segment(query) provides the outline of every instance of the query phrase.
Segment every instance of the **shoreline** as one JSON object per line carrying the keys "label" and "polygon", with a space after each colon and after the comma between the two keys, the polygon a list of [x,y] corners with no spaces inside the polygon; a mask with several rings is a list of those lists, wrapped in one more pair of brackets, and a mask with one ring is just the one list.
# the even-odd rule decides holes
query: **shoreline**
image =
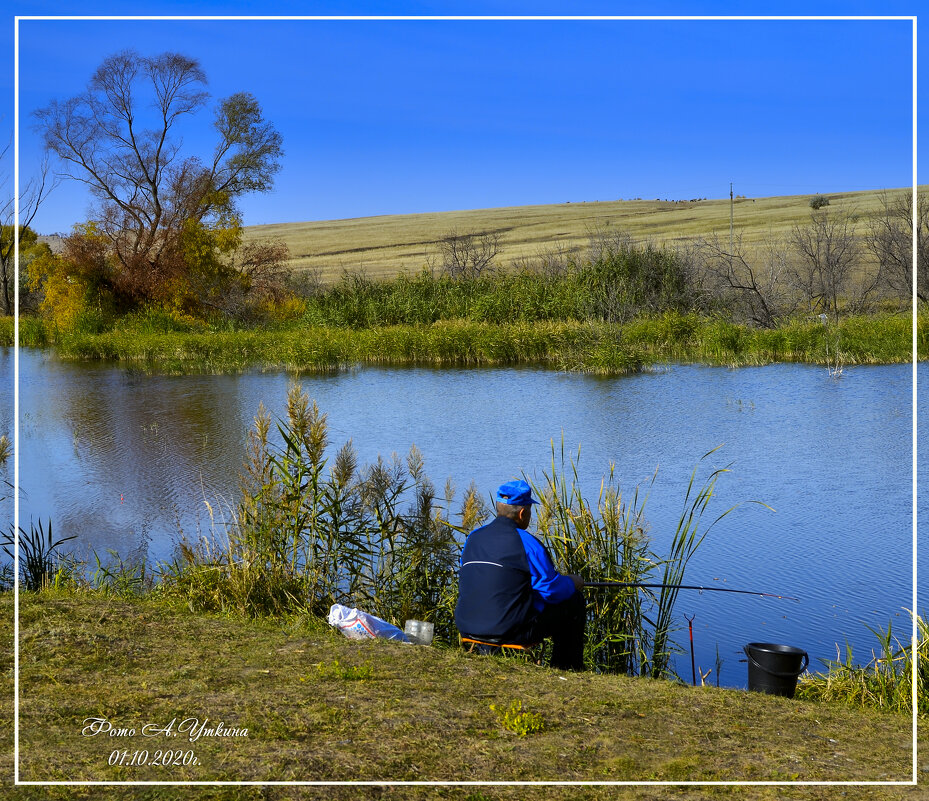
{"label": "shoreline", "polygon": [[[354,328],[295,324],[233,330],[141,331],[128,326],[101,333],[50,333],[42,323],[20,327],[20,346],[49,348],[65,361],[94,361],[171,374],[239,372],[247,370],[338,370],[355,365],[453,368],[524,366],[608,376],[635,373],[657,366],[677,363],[727,367],[756,366],[785,362],[825,366],[837,371],[856,365],[912,363],[912,314],[892,313],[846,317],[829,326],[805,320],[793,321],[774,329],[760,329],[694,314],[667,313],[622,324],[568,321],[501,324],[448,319],[430,324]],[[929,359],[929,313],[916,315],[918,361]],[[13,318],[1,318],[0,346],[13,346]]]}

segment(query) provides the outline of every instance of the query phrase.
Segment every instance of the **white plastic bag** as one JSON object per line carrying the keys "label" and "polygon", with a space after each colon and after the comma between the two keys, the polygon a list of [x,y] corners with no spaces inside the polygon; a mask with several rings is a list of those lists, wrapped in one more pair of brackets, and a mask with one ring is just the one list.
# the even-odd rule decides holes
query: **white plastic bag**
{"label": "white plastic bag", "polygon": [[349,608],[340,604],[333,604],[330,609],[328,619],[330,625],[337,628],[342,634],[351,639],[364,639],[383,638],[408,643],[410,642],[402,630],[388,622],[355,608]]}

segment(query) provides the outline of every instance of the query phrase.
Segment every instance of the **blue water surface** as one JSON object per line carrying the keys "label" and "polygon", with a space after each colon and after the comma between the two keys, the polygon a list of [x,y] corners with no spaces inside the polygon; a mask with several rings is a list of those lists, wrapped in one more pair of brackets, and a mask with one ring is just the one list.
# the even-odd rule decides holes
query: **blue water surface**
{"label": "blue water surface", "polygon": [[[814,670],[850,643],[858,660],[866,662],[878,641],[866,628],[892,626],[908,637],[913,596],[913,365],[853,367],[834,379],[824,367],[781,364],[739,369],[673,366],[634,376],[603,378],[533,369],[357,369],[298,378],[328,417],[332,453],[350,438],[364,464],[417,446],[425,456],[427,472],[440,490],[449,477],[461,493],[473,480],[486,495],[503,480],[524,474],[538,481],[551,466],[552,449],[577,457],[580,480],[588,496],[594,498],[611,467],[624,494],[650,491],[645,510],[657,552],[665,550],[678,523],[688,482],[696,465],[698,485],[714,468],[730,468],[720,479],[704,523],[737,506],[711,529],[688,569],[687,582],[797,596],[798,602],[722,593],[681,592],[677,615],[693,616],[696,661],[704,672],[722,661],[720,684],[743,687],[747,679],[742,648],[748,642],[782,642],[808,650]],[[282,416],[290,376],[281,372],[252,372],[240,375],[153,376],[108,366],[65,363],[44,351],[20,351],[20,443],[21,521],[52,518],[57,535],[78,534],[79,552],[114,550],[123,555],[145,548],[154,559],[168,559],[181,531],[190,538],[219,528],[236,501],[246,432],[260,404]],[[0,351],[2,431],[12,436],[12,350]],[[678,663],[681,676],[690,679],[689,653]],[[917,366],[919,380],[929,379],[926,365]],[[925,495],[920,494],[920,517],[926,517]],[[925,476],[927,460],[921,451],[918,465]],[[4,511],[13,519],[9,496]]]}

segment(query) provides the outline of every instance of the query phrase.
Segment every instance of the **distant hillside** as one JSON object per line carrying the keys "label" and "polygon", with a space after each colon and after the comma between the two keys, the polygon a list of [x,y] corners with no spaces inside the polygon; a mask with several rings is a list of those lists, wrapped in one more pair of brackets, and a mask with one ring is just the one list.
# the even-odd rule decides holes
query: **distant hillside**
{"label": "distant hillside", "polygon": [[[634,200],[590,202],[372,217],[329,221],[252,226],[246,229],[247,238],[278,238],[289,246],[293,267],[317,270],[324,283],[336,280],[343,270],[363,270],[371,277],[391,277],[403,271],[416,273],[425,265],[440,263],[438,241],[452,230],[459,233],[491,231],[499,234],[501,249],[498,265],[556,250],[585,250],[592,232],[605,229],[628,232],[634,239],[674,244],[716,234],[728,244],[731,204],[728,198],[708,200]],[[809,220],[811,195],[736,199],[733,208],[733,233],[750,249],[762,248],[766,242],[785,237],[795,225]],[[847,211],[858,216],[861,229],[881,207],[882,191],[827,194],[830,211]],[[892,199],[910,190],[892,188],[885,193]]]}

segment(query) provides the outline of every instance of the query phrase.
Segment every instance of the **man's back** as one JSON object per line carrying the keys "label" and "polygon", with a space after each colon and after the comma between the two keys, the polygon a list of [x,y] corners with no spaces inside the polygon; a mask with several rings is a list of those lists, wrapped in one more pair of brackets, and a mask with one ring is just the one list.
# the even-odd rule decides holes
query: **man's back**
{"label": "man's back", "polygon": [[458,602],[455,613],[456,625],[461,632],[477,636],[505,637],[526,622],[533,614],[533,602],[530,567],[521,535],[515,521],[499,515],[494,521],[470,533],[462,553]]}

